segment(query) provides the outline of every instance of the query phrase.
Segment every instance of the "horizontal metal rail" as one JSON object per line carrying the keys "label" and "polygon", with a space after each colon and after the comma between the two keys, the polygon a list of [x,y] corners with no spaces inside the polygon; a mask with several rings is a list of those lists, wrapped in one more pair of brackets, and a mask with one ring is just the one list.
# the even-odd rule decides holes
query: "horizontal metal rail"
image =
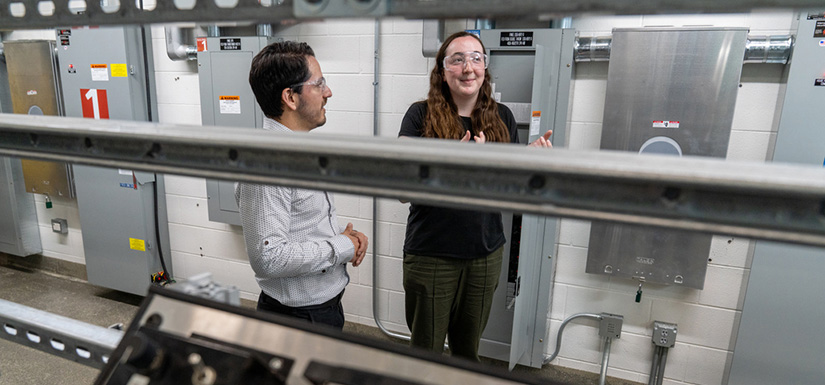
{"label": "horizontal metal rail", "polygon": [[229,180],[282,185],[392,198],[446,206],[508,211],[661,227],[825,246],[825,171],[822,167],[725,161],[719,159],[631,154],[627,152],[550,150],[503,144],[470,144],[439,140],[277,133],[253,129],[191,126],[74,118],[0,114],[0,155]]}
{"label": "horizontal metal rail", "polygon": [[0,338],[27,346],[96,368],[102,368],[120,341],[124,333],[120,331],[90,324],[0,299]]}
{"label": "horizontal metal rail", "polygon": [[[100,0],[72,1],[73,8],[69,7],[70,0],[0,0],[0,26],[5,29],[27,29],[95,25],[168,23],[177,22],[217,22],[226,21],[260,23],[272,23],[287,19],[345,17],[372,17],[441,18],[476,18],[511,17],[554,18],[561,14],[575,14],[587,12],[634,14],[701,12],[737,12],[760,8],[803,8],[822,7],[822,0],[730,0],[722,1],[700,0],[685,1],[655,0],[642,1],[632,0],[379,0],[349,1],[344,5],[333,5],[339,1],[320,2],[313,0],[238,0],[236,4],[227,0],[192,0],[191,9],[179,9],[174,1],[156,0],[153,9],[140,9],[134,1],[105,2],[113,7],[102,7]],[[79,3],[85,3],[85,8],[77,9]],[[45,7],[49,2],[54,4],[53,9]]]}

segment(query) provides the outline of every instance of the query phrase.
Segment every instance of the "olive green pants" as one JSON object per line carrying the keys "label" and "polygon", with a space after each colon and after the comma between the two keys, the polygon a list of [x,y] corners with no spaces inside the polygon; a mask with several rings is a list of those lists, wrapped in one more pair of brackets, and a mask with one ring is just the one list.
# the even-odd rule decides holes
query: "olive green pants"
{"label": "olive green pants", "polygon": [[442,352],[446,336],[449,336],[449,344],[452,355],[478,361],[478,351],[480,339],[489,317],[493,296],[497,286],[501,269],[503,248],[500,248],[486,257],[468,260],[451,258],[420,256],[405,253],[403,265],[403,284],[405,291],[405,307],[407,324],[411,331],[411,346],[424,348],[436,352]]}

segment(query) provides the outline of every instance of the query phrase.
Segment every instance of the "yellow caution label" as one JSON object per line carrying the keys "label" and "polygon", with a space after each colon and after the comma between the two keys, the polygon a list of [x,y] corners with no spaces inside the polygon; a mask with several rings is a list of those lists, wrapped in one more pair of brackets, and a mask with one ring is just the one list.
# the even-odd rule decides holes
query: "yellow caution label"
{"label": "yellow caution label", "polygon": [[127,77],[128,75],[127,65],[124,62],[123,64],[119,63],[115,63],[111,64],[111,76],[114,77]]}
{"label": "yellow caution label", "polygon": [[219,99],[222,100],[240,100],[240,97],[238,96],[219,96]]}
{"label": "yellow caution label", "polygon": [[532,117],[540,117],[541,115],[541,111],[532,111]]}
{"label": "yellow caution label", "polygon": [[141,251],[146,251],[145,246],[145,241],[140,239],[130,238],[129,237],[130,249]]}
{"label": "yellow caution label", "polygon": [[107,68],[107,64],[91,64],[91,68],[99,69],[104,68],[104,69]]}

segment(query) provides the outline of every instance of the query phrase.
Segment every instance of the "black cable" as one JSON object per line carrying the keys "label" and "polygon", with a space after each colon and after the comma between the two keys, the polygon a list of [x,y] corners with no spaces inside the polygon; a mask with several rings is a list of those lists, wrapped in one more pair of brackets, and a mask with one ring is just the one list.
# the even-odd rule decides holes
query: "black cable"
{"label": "black cable", "polygon": [[154,216],[155,232],[158,254],[163,272],[167,280],[171,280],[172,278],[168,272],[164,261],[162,249],[161,238],[159,227],[159,216],[158,193],[158,175],[154,173],[155,179],[153,186]]}
{"label": "black cable", "polygon": [[[154,118],[152,111],[152,101],[150,84],[148,55],[145,26],[141,23],[140,31],[143,55],[142,59],[144,65],[143,70],[145,90],[147,114],[147,120],[151,122]],[[172,279],[167,269],[163,256],[163,248],[161,242],[159,219],[158,188],[158,174],[154,174],[155,179],[153,186],[154,223],[157,248],[161,266],[167,281]],[[139,0],[138,6],[141,12],[144,8],[143,0]]]}

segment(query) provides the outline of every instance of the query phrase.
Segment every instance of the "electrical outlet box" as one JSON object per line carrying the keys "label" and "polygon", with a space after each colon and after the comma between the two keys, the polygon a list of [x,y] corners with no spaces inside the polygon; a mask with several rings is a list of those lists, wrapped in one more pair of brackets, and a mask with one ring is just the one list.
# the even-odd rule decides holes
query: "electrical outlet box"
{"label": "electrical outlet box", "polygon": [[677,331],[677,325],[658,321],[654,321],[654,328],[652,337],[652,341],[654,345],[662,347],[671,348],[675,346],[675,343]]}
{"label": "electrical outlet box", "polygon": [[603,337],[614,338],[620,338],[622,328],[623,320],[623,316],[614,314],[606,313],[601,313],[600,316],[602,317],[600,323],[599,332],[599,336]]}
{"label": "electrical outlet box", "polygon": [[51,223],[53,232],[62,234],[66,234],[68,233],[68,229],[67,220],[65,219],[60,218],[56,218],[51,220]]}

